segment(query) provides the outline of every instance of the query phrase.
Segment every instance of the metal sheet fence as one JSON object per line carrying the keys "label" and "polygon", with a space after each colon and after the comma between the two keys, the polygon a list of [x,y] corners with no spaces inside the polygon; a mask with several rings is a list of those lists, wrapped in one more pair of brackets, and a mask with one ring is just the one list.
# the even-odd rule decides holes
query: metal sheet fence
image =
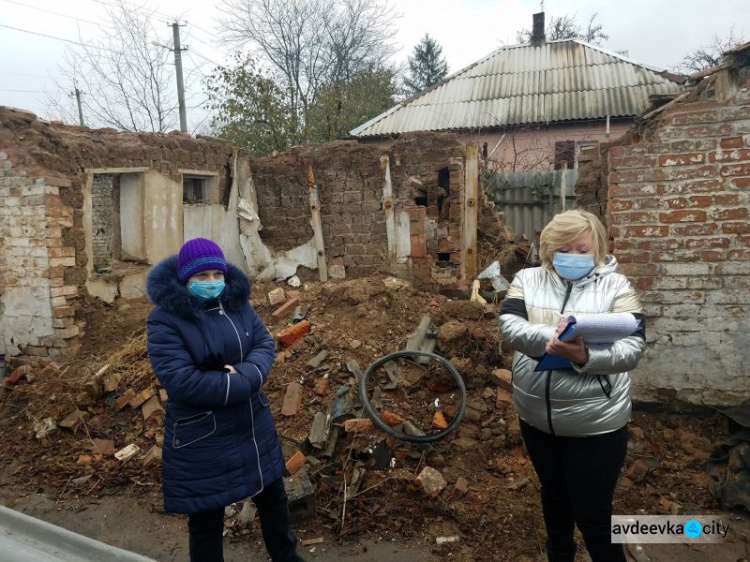
{"label": "metal sheet fence", "polygon": [[483,187],[488,195],[495,203],[498,210],[503,212],[507,226],[518,236],[525,234],[529,241],[535,240],[537,235],[556,213],[575,207],[575,184],[579,175],[578,170],[569,170],[541,171],[517,173],[506,173],[488,172],[483,177]]}

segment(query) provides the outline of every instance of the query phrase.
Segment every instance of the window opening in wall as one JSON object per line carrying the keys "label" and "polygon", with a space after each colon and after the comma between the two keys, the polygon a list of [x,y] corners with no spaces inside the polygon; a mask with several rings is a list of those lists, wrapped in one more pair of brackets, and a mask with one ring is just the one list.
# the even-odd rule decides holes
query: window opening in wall
{"label": "window opening in wall", "polygon": [[121,260],[120,209],[120,174],[93,174],[91,187],[92,203],[92,243],[93,265],[94,271],[108,271],[114,261]]}
{"label": "window opening in wall", "polygon": [[442,218],[448,218],[448,202],[450,194],[450,176],[448,168],[441,168],[438,173],[438,178],[437,201],[439,217]]}
{"label": "window opening in wall", "polygon": [[449,262],[450,260],[450,253],[438,253],[437,256],[437,261],[442,262]]}
{"label": "window opening in wall", "polygon": [[188,204],[197,204],[208,203],[208,178],[204,177],[184,175],[183,178],[183,203]]}
{"label": "window opening in wall", "polygon": [[414,201],[417,206],[427,206],[427,199],[426,195],[421,195],[416,197],[415,197]]}
{"label": "window opening in wall", "polygon": [[559,141],[555,142],[555,152],[554,169],[558,170],[563,168],[566,163],[568,170],[574,169],[576,158],[576,142],[571,140],[569,141]]}

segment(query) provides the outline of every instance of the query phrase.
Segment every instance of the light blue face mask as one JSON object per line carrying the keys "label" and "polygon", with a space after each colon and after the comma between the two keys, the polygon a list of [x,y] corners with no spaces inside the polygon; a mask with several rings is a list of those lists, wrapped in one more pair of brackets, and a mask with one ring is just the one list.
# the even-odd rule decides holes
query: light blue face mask
{"label": "light blue face mask", "polygon": [[593,270],[595,265],[593,255],[589,254],[571,254],[559,252],[554,254],[553,261],[553,266],[555,270],[561,277],[571,281],[581,279]]}
{"label": "light blue face mask", "polygon": [[190,293],[195,296],[204,299],[210,299],[218,297],[223,291],[225,287],[225,282],[224,278],[216,281],[190,281],[188,284],[188,288]]}

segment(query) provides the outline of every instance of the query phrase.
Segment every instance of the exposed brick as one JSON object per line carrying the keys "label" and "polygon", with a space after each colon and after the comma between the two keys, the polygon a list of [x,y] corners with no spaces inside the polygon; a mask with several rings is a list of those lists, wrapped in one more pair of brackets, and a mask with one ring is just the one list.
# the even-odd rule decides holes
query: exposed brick
{"label": "exposed brick", "polygon": [[690,224],[682,226],[675,226],[671,227],[672,234],[676,236],[685,236],[708,235],[714,234],[718,232],[718,225],[714,223],[704,223],[702,224]]}
{"label": "exposed brick", "polygon": [[746,164],[727,165],[720,167],[720,174],[722,177],[735,176],[750,176],[750,163]]}
{"label": "exposed brick", "polygon": [[631,226],[626,228],[625,236],[634,238],[653,237],[664,237],[668,235],[669,229],[667,226],[653,225],[647,226]]}
{"label": "exposed brick", "polygon": [[281,414],[285,416],[291,416],[297,414],[301,409],[303,394],[303,388],[298,382],[292,382],[287,385],[287,387],[282,406]]}
{"label": "exposed brick", "polygon": [[294,324],[278,333],[276,337],[282,346],[289,347],[304,337],[310,330],[311,326],[307,320],[302,320],[301,322]]}
{"label": "exposed brick", "polygon": [[724,181],[717,179],[705,179],[707,180],[684,181],[656,185],[656,192],[661,195],[680,194],[703,193],[714,193],[718,191],[724,191]]}
{"label": "exposed brick", "polygon": [[283,304],[271,314],[275,318],[284,318],[291,314],[294,309],[299,303],[299,299],[290,299]]}
{"label": "exposed brick", "polygon": [[750,160],[750,149],[744,149],[740,150],[728,150],[709,154],[709,162],[715,162],[725,163],[728,162],[738,162]]}
{"label": "exposed brick", "polygon": [[740,196],[737,194],[719,194],[713,196],[713,204],[723,206],[736,205],[740,204]]}
{"label": "exposed brick", "polygon": [[688,210],[683,211],[674,211],[660,214],[660,220],[665,223],[686,222],[704,222],[706,219],[706,211]]}
{"label": "exposed brick", "polygon": [[735,188],[742,189],[746,189],[750,188],[750,178],[737,178],[730,180],[730,185]]}
{"label": "exposed brick", "polygon": [[289,475],[293,475],[297,473],[302,467],[306,461],[306,457],[301,451],[297,451],[286,461],[285,466],[286,470]]}
{"label": "exposed brick", "polygon": [[728,149],[734,149],[743,148],[744,144],[742,137],[732,137],[730,138],[721,139],[720,144],[721,148]]}
{"label": "exposed brick", "polygon": [[750,233],[750,223],[746,222],[735,222],[731,223],[722,223],[721,228],[722,233],[729,234],[746,234]]}
{"label": "exposed brick", "polygon": [[748,218],[748,210],[745,206],[744,208],[739,208],[723,210],[714,211],[713,216],[714,220],[722,221],[727,220],[737,220],[744,219]]}
{"label": "exposed brick", "polygon": [[670,166],[681,166],[701,164],[705,162],[705,155],[702,153],[691,153],[687,154],[673,154],[660,156],[658,165],[667,167]]}
{"label": "exposed brick", "polygon": [[703,110],[701,111],[694,111],[686,113],[682,113],[674,114],[671,120],[671,124],[676,126],[685,125],[690,125],[700,123],[714,123],[719,121],[719,115],[717,110]]}

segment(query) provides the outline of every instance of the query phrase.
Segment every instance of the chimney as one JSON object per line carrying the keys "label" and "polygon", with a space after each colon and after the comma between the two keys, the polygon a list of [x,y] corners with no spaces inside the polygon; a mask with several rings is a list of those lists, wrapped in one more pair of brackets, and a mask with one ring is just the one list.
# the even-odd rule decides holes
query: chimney
{"label": "chimney", "polygon": [[536,47],[544,44],[546,39],[545,34],[545,15],[543,11],[539,13],[533,14],[533,26],[531,40],[531,44]]}

